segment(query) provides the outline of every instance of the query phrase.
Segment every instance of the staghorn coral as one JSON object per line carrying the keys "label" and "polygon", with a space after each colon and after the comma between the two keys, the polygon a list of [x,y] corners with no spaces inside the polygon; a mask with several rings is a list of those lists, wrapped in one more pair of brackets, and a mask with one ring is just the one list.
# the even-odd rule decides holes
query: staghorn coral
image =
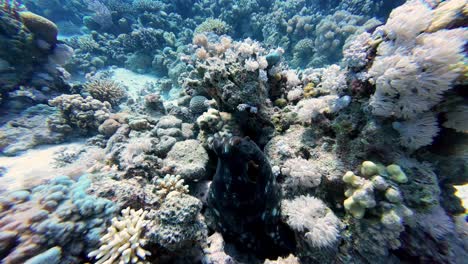
{"label": "staghorn coral", "polygon": [[152,254],[143,248],[147,241],[142,237],[142,233],[147,223],[145,219],[148,212],[141,209],[137,211],[128,207],[121,211],[121,217],[112,219],[112,223],[104,236],[100,238],[100,242],[101,246],[97,249],[89,253],[88,257],[96,259],[96,264],[105,263],[112,263],[116,262],[123,263],[150,263],[145,261],[147,255],[148,256]]}
{"label": "staghorn coral", "polygon": [[105,101],[109,102],[113,106],[117,106],[119,102],[127,96],[126,92],[122,86],[118,83],[112,80],[108,79],[98,79],[85,83],[84,86],[85,91],[89,93],[92,97],[103,102]]}

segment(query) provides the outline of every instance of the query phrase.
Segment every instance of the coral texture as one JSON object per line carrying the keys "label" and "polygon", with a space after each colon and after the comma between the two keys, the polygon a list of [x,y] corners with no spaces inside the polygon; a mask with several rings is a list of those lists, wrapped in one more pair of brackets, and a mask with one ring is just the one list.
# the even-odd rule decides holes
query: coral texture
{"label": "coral texture", "polygon": [[147,222],[146,222],[145,217],[148,212],[141,209],[137,211],[128,207],[122,210],[121,217],[112,219],[112,224],[107,230],[106,234],[100,238],[100,242],[101,246],[97,249],[89,253],[88,257],[96,259],[96,264],[109,262],[130,263],[145,263],[146,256],[150,255],[150,251],[143,249],[147,241],[142,238],[142,233]]}

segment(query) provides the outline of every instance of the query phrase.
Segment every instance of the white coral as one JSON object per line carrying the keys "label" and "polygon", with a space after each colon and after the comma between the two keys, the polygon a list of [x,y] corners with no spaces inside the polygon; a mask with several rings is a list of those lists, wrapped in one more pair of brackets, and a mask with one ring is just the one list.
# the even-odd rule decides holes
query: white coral
{"label": "white coral", "polygon": [[173,191],[176,191],[180,193],[188,193],[189,191],[188,186],[184,184],[184,180],[183,178],[182,180],[180,175],[174,175],[167,174],[164,178],[156,180],[156,186],[157,190],[156,192],[159,196],[164,197],[168,194]]}
{"label": "white coral", "polygon": [[415,38],[418,34],[426,29],[430,25],[432,17],[431,16],[431,9],[422,2],[424,1],[410,0],[405,4],[399,7],[394,9],[391,13],[385,27],[388,32],[392,37],[402,41],[410,41]]}
{"label": "white coral", "polygon": [[369,71],[369,73],[376,85],[376,91],[370,101],[374,115],[388,117],[393,116],[406,119],[411,119],[428,110],[442,100],[444,92],[452,88],[454,82],[461,73],[461,67],[457,66],[464,62],[463,47],[468,34],[465,29],[454,29],[452,30],[442,30],[432,34],[425,33],[418,36],[415,41],[414,45],[401,46],[395,53],[391,52],[395,46],[390,43],[382,43],[379,47],[378,53],[382,56],[377,57]]}
{"label": "white coral", "polygon": [[247,59],[245,62],[245,67],[247,71],[257,71],[255,70],[259,69],[259,63],[255,60],[251,59]]}
{"label": "white coral", "polygon": [[318,186],[321,182],[321,175],[319,169],[315,167],[314,162],[300,158],[295,158],[293,159],[288,159],[283,166],[281,171],[286,177],[287,175],[286,182],[287,186],[297,187],[301,186],[306,187],[314,187]]}
{"label": "white coral", "polygon": [[353,67],[360,68],[365,66],[369,62],[367,53],[370,47],[371,36],[368,32],[364,32],[357,36],[349,43],[347,47],[344,48],[343,53],[343,60],[345,64],[349,67]]}
{"label": "white coral", "polygon": [[335,215],[322,201],[314,197],[308,196],[300,196],[292,200],[287,200],[282,202],[282,213],[287,219],[286,221],[293,230],[300,232],[305,232],[305,237],[311,246],[321,248],[331,246],[338,240],[341,223],[339,219]]}
{"label": "white coral", "polygon": [[402,122],[394,122],[392,127],[400,133],[400,144],[409,148],[410,149],[414,150],[432,143],[434,137],[438,134],[439,130],[437,119],[432,113],[428,113],[414,119]]}
{"label": "white coral", "polygon": [[296,71],[292,70],[288,70],[284,72],[284,76],[285,75],[287,80],[286,84],[289,89],[293,88],[301,84],[302,83],[297,74]]}
{"label": "white coral", "polygon": [[333,112],[333,107],[338,99],[337,95],[329,95],[327,96],[323,96],[319,98],[313,98],[301,100],[296,107],[296,113],[297,111],[299,121],[305,123],[310,123],[313,118],[322,113],[327,112]]}
{"label": "white coral", "polygon": [[324,69],[323,73],[322,74],[322,80],[318,86],[323,89],[327,91],[329,91],[333,93],[337,93],[341,92],[347,88],[346,77],[346,72],[340,68],[341,67],[335,64]]}
{"label": "white coral", "polygon": [[296,88],[288,92],[287,97],[288,101],[295,101],[301,99],[303,93],[302,89],[298,88]]}
{"label": "white coral", "polygon": [[112,225],[107,230],[107,234],[100,239],[101,246],[87,255],[91,258],[94,257],[96,260],[95,264],[108,263],[117,263],[121,264],[128,263],[150,263],[145,261],[146,257],[150,255],[150,252],[142,248],[146,243],[147,241],[141,237],[144,227],[147,223],[144,218],[148,212],[141,209],[137,211],[128,207],[122,210],[122,217],[112,219]]}

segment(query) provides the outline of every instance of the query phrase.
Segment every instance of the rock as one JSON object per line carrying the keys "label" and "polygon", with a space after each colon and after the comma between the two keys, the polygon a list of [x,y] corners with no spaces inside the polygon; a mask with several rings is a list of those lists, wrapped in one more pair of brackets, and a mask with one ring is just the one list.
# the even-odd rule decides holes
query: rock
{"label": "rock", "polygon": [[162,136],[160,139],[159,143],[156,145],[154,150],[158,156],[163,157],[165,157],[170,150],[177,141],[175,138],[168,136]]}
{"label": "rock", "polygon": [[164,165],[167,166],[172,167],[174,171],[174,174],[181,175],[181,177],[187,181],[198,181],[206,178],[207,166],[209,160],[208,155],[206,151],[200,143],[196,140],[187,140],[178,142],[174,145],[164,161]]}
{"label": "rock", "polygon": [[120,126],[121,124],[115,120],[113,119],[108,119],[104,121],[98,128],[99,133],[100,133],[108,137],[112,136],[117,130]]}
{"label": "rock", "polygon": [[164,129],[169,128],[180,128],[182,123],[182,120],[181,120],[176,117],[171,115],[166,115],[168,116],[163,116],[159,121],[156,127],[159,129],[160,128]]}
{"label": "rock", "polygon": [[147,119],[136,119],[135,120],[131,120],[129,124],[130,128],[134,130],[140,131],[147,130],[151,126]]}

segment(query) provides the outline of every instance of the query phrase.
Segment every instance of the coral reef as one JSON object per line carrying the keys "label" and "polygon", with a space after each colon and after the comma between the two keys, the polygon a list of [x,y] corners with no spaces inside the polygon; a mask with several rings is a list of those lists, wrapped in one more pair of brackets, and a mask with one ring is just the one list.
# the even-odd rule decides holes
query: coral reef
{"label": "coral reef", "polygon": [[313,197],[300,196],[292,200],[287,200],[282,202],[282,216],[285,217],[288,224],[295,231],[303,233],[307,242],[313,247],[330,247],[334,244],[336,244],[339,237],[340,221],[324,203],[318,199]]}
{"label": "coral reef", "polygon": [[96,246],[102,233],[106,227],[106,222],[110,220],[116,208],[111,201],[86,194],[86,190],[91,183],[87,176],[82,176],[79,181],[75,182],[67,177],[58,177],[46,184],[35,187],[30,190],[15,191],[3,196],[1,203],[0,225],[2,237],[1,250],[4,257],[3,261],[7,263],[35,263],[41,260],[60,260],[56,263],[71,262],[79,262],[83,253]]}
{"label": "coral reef", "polygon": [[24,4],[7,0],[0,2],[0,263],[439,263],[462,263],[468,257],[465,218],[467,171],[467,32],[468,4],[462,0],[433,1],[281,0],[164,1],[160,0],[24,0]]}
{"label": "coral reef", "polygon": [[61,113],[61,118],[63,118],[64,124],[67,124],[71,127],[75,127],[79,129],[80,133],[89,133],[95,130],[109,117],[111,106],[108,102],[104,102],[104,103],[89,96],[85,98],[78,94],[68,95],[64,94],[49,101],[49,104],[58,108]]}
{"label": "coral reef", "polygon": [[114,262],[114,261],[126,263],[146,263],[145,260],[147,255],[151,255],[151,253],[143,248],[146,243],[141,234],[146,224],[145,217],[148,212],[141,209],[137,211],[128,207],[122,210],[120,219],[113,217],[111,226],[107,229],[107,233],[102,237],[100,239],[101,246],[97,249],[89,253],[88,257],[95,258],[97,263]]}
{"label": "coral reef", "polygon": [[84,85],[85,90],[94,98],[103,102],[108,101],[112,106],[116,106],[122,99],[126,97],[126,92],[123,87],[114,81],[110,80],[95,80],[90,82],[89,82]]}
{"label": "coral reef", "polygon": [[196,198],[186,194],[175,191],[171,191],[166,197],[164,202],[158,211],[157,218],[152,221],[153,225],[148,227],[148,232],[147,237],[153,242],[170,251],[180,251],[185,248],[190,248],[194,244],[199,243],[205,240],[207,235],[207,228],[200,214],[201,206],[201,202]]}

